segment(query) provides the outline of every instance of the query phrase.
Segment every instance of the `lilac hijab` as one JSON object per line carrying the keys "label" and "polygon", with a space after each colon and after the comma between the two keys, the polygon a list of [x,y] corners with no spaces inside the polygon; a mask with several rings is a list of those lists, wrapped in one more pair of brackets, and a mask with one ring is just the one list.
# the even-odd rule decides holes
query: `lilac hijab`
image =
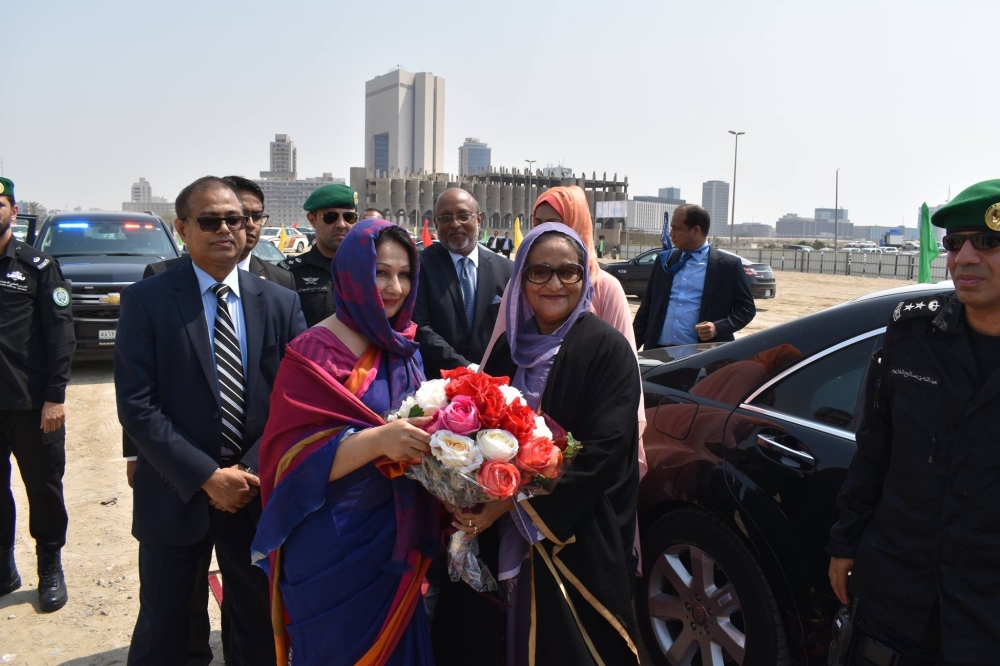
{"label": "lilac hijab", "polygon": [[344,238],[331,266],[334,283],[334,296],[337,319],[384,350],[383,363],[387,360],[390,410],[397,409],[405,397],[415,392],[424,378],[422,362],[415,337],[417,326],[411,319],[417,292],[419,265],[412,266],[411,289],[400,310],[391,320],[386,317],[383,303],[376,284],[377,237],[385,230],[397,225],[385,220],[372,218],[357,222]]}
{"label": "lilac hijab", "polygon": [[571,238],[577,244],[580,255],[588,257],[580,236],[563,224],[545,223],[534,228],[524,237],[517,252],[506,311],[506,328],[512,359],[518,367],[511,384],[521,391],[529,405],[537,411],[554,360],[566,335],[579,318],[588,311],[594,295],[594,290],[587,261],[583,261],[584,271],[582,291],[579,301],[565,322],[550,335],[544,335],[539,332],[532,309],[521,288],[529,254],[533,243],[546,232],[557,232]]}

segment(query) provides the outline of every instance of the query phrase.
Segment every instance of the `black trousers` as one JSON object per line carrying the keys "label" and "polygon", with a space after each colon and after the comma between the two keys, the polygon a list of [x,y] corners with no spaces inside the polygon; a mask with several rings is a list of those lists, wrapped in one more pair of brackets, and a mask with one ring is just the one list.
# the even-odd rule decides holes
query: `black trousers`
{"label": "black trousers", "polygon": [[28,499],[30,534],[37,544],[45,548],[58,549],[65,545],[68,518],[64,501],[62,480],[65,469],[65,426],[48,434],[41,430],[41,410],[34,410],[0,410],[0,480],[3,484],[0,494],[0,550],[8,550],[14,546],[16,511],[10,483],[12,466],[10,459],[12,452],[17,461]]}
{"label": "black trousers", "polygon": [[185,655],[191,636],[190,612],[195,585],[207,586],[202,570],[203,554],[213,543],[223,579],[223,628],[222,637],[227,664],[231,666],[273,666],[276,662],[273,632],[271,628],[267,577],[262,570],[250,564],[250,546],[256,530],[255,517],[260,515],[260,501],[257,497],[253,503],[234,514],[211,509],[209,533],[203,541],[190,546],[170,546],[139,543],[140,608],[129,651],[127,664],[172,666],[185,663]]}
{"label": "black trousers", "polygon": [[[899,659],[894,666],[986,666],[975,664],[948,662],[941,657],[942,651],[939,608],[934,610],[920,641],[906,637],[893,628],[890,622],[866,612],[863,606],[858,614],[861,631],[864,635],[893,650],[899,654]],[[856,647],[852,661],[855,666],[879,666],[859,654],[861,650]]]}

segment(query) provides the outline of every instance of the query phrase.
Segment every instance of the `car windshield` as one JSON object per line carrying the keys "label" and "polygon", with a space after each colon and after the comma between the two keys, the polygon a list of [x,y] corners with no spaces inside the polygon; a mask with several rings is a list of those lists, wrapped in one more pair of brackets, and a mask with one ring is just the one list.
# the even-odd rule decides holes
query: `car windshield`
{"label": "car windshield", "polygon": [[260,237],[275,236],[280,234],[280,227],[266,227],[260,230]]}
{"label": "car windshield", "polygon": [[264,260],[276,263],[284,260],[285,258],[284,254],[271,243],[258,243],[253,247],[252,254]]}
{"label": "car windshield", "polygon": [[19,240],[24,240],[26,237],[28,229],[27,225],[14,224],[12,227],[12,233],[15,238]]}
{"label": "car windshield", "polygon": [[56,257],[78,255],[161,256],[174,256],[175,251],[162,225],[157,222],[117,220],[83,220],[58,222],[47,226],[38,249]]}

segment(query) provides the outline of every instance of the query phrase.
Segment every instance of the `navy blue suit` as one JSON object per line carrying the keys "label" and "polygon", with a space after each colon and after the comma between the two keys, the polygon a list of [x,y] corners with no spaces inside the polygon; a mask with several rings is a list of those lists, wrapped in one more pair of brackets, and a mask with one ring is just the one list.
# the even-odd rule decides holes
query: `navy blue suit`
{"label": "navy blue suit", "polygon": [[[123,289],[115,355],[115,379],[119,421],[139,451],[134,481],[132,533],[140,543],[140,612],[129,655],[129,664],[183,663],[189,599],[197,578],[197,560],[208,539],[214,543],[225,583],[224,614],[230,615],[230,633],[222,636],[234,664],[274,663],[273,642],[268,655],[262,641],[271,643],[266,576],[251,566],[249,546],[260,510],[259,498],[233,515],[211,508],[201,486],[219,467],[221,444],[220,396],[215,371],[215,359],[197,278],[191,264],[187,262]],[[297,293],[239,270],[239,282],[247,346],[245,374],[246,419],[241,464],[257,469],[257,451],[268,415],[270,391],[287,343],[306,328]]]}

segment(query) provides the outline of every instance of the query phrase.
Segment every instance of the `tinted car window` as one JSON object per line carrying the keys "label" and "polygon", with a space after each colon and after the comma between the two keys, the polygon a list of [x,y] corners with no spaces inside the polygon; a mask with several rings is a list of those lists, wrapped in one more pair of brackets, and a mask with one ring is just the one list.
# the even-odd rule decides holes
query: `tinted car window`
{"label": "tinted car window", "polygon": [[856,429],[855,414],[862,382],[877,339],[873,337],[855,343],[808,364],[780,381],[753,400],[751,404],[793,416],[849,430]]}
{"label": "tinted car window", "polygon": [[651,264],[655,261],[659,254],[659,252],[649,252],[649,253],[641,255],[637,258],[637,263],[642,264]]}
{"label": "tinted car window", "polygon": [[175,251],[162,225],[156,222],[134,222],[117,220],[60,222],[48,226],[45,230],[39,249],[55,256],[66,256],[86,254],[111,255],[119,254],[161,256],[175,256]]}

